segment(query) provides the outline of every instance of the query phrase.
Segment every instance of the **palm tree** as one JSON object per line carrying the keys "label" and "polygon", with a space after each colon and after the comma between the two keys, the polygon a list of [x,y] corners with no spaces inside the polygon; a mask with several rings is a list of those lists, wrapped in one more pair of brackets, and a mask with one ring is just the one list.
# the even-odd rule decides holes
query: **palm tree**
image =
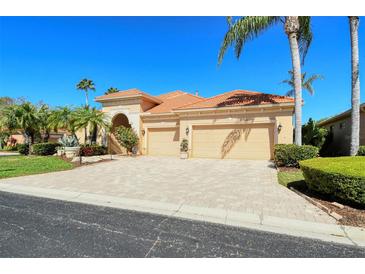
{"label": "palm tree", "polygon": [[98,128],[102,128],[108,130],[109,130],[110,126],[106,119],[105,113],[102,112],[93,108],[80,108],[76,110],[75,115],[75,128],[78,129],[84,128],[86,132],[88,128],[89,131],[89,136],[86,136],[85,140],[85,144],[88,140],[89,144],[91,144],[93,140],[92,139],[96,137],[97,129]]}
{"label": "palm tree", "polygon": [[[314,74],[307,78],[306,73],[302,73],[301,77],[302,87],[303,90],[307,90],[312,96],[314,93],[313,82],[317,80],[323,80],[324,78],[322,75],[318,74]],[[284,80],[280,83],[285,83],[289,85],[292,88],[286,94],[286,96],[293,96],[295,92],[294,89],[294,81],[293,72],[292,70],[288,71],[288,72],[290,76],[290,79]]]}
{"label": "palm tree", "polygon": [[359,55],[358,40],[358,36],[359,16],[350,16],[349,19],[350,26],[351,46],[351,70],[352,74],[351,76],[352,80],[351,89],[351,102],[352,106],[351,115],[351,136],[350,151],[350,155],[353,156],[357,154],[359,148],[360,128],[360,91],[359,68]]}
{"label": "palm tree", "polygon": [[75,111],[72,109],[66,106],[62,107],[59,107],[52,111],[49,120],[50,127],[55,131],[58,132],[59,128],[60,129],[68,130],[73,135],[75,135]]}
{"label": "palm tree", "polygon": [[312,34],[310,24],[310,17],[306,16],[287,16],[283,17],[277,16],[248,16],[238,19],[233,23],[231,17],[228,17],[228,22],[229,28],[225,36],[219,52],[218,61],[220,65],[228,48],[234,44],[235,54],[238,59],[244,46],[247,41],[252,40],[260,35],[264,31],[270,27],[279,23],[284,24],[284,29],[289,41],[292,63],[292,67],[294,78],[295,104],[295,142],[297,145],[301,145],[302,110],[301,73],[301,64],[300,53],[302,53],[302,62],[303,62],[312,40]]}
{"label": "palm tree", "polygon": [[104,93],[105,95],[119,92],[118,88],[111,87]]}
{"label": "palm tree", "polygon": [[39,128],[41,132],[42,133],[43,133],[42,141],[47,143],[50,135],[51,126],[50,121],[50,117],[52,112],[46,104],[42,104],[37,111],[38,111],[37,116],[38,114],[39,124]]}
{"label": "palm tree", "polygon": [[37,108],[32,104],[28,102],[26,102],[18,106],[17,104],[15,107],[15,115],[17,127],[18,129],[22,130],[23,133],[26,139],[26,142],[29,146],[29,150],[30,152],[31,145],[34,143],[35,135],[39,130],[40,121]]}
{"label": "palm tree", "polygon": [[86,79],[86,78],[82,80],[76,85],[77,90],[81,90],[85,92],[86,104],[85,103],[86,108],[88,108],[89,104],[88,94],[89,90],[95,91],[95,86],[92,80]]}

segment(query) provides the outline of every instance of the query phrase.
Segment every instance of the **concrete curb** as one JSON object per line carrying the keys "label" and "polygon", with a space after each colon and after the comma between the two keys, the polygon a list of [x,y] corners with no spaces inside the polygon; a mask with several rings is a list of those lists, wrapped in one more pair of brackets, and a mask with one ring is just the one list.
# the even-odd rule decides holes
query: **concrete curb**
{"label": "concrete curb", "polygon": [[207,208],[191,206],[183,204],[175,204],[158,202],[95,194],[34,187],[13,185],[6,183],[0,183],[0,191],[60,200],[123,209],[139,211],[170,216],[214,223],[232,226],[241,227],[289,235],[294,236],[312,238],[326,241],[365,247],[365,229],[363,228],[320,223],[309,222],[291,219],[280,218],[271,216],[230,211],[222,209]]}

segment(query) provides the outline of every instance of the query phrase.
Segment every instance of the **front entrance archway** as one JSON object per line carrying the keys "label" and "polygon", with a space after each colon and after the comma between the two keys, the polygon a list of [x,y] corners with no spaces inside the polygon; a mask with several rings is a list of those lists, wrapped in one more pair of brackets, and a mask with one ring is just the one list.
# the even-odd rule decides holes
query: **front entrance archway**
{"label": "front entrance archway", "polygon": [[126,154],[126,150],[122,147],[121,147],[114,134],[116,129],[117,128],[121,126],[128,127],[126,128],[131,128],[131,125],[128,118],[125,114],[121,113],[115,115],[112,119],[112,125],[111,132],[109,136],[109,140],[108,145],[110,153],[115,154]]}

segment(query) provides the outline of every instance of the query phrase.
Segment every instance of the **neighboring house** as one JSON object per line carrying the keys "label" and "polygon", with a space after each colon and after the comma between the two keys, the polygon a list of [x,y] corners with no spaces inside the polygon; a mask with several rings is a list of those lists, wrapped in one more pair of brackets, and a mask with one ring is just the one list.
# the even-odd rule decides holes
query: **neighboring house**
{"label": "neighboring house", "polygon": [[[324,127],[328,130],[331,137],[327,150],[333,152],[333,155],[348,155],[350,149],[351,133],[351,110],[348,110],[340,114],[334,116],[318,123],[319,126]],[[365,103],[360,105],[360,145],[365,145]]]}
{"label": "neighboring house", "polygon": [[[57,143],[59,139],[60,138],[65,134],[68,132],[64,130],[60,130],[57,132],[51,132],[49,137],[48,142]],[[14,133],[16,134],[12,134],[10,137],[16,141],[16,144],[24,144],[25,142],[25,138],[23,134],[19,133]],[[9,137],[9,141],[7,145],[10,145],[10,139]]]}
{"label": "neighboring house", "polygon": [[[178,156],[180,152],[180,144],[183,139],[187,139],[189,143],[189,156],[199,158],[253,159],[273,159],[273,144],[282,143],[292,144],[293,133],[292,118],[294,110],[294,98],[242,90],[236,90],[228,92],[209,98],[204,98],[181,91],[175,91],[157,96],[153,96],[137,89],[132,89],[97,97],[95,101],[100,102],[111,121],[114,128],[121,125],[133,128],[140,138],[139,151],[143,155],[166,156]],[[108,147],[115,153],[122,152],[112,133],[108,139]]]}

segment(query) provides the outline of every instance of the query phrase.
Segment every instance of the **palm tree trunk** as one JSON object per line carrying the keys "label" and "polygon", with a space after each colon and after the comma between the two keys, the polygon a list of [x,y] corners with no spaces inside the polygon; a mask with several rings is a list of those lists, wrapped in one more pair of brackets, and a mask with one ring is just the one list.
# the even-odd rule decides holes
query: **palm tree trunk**
{"label": "palm tree trunk", "polygon": [[89,106],[88,93],[87,89],[86,91],[85,89],[86,104],[87,105],[85,105],[87,109]]}
{"label": "palm tree trunk", "polygon": [[359,17],[355,16],[350,16],[349,19],[350,26],[351,44],[351,68],[352,72],[351,97],[352,108],[351,113],[351,136],[350,151],[350,155],[353,156],[357,154],[359,148],[360,124],[360,91],[359,68],[359,56],[358,39],[358,35]]}
{"label": "palm tree trunk", "polygon": [[295,106],[295,144],[302,146],[302,94],[301,67],[299,49],[298,45],[297,34],[299,30],[299,20],[298,16],[287,16],[285,23],[285,31],[288,37],[290,46],[292,63],[293,71],[294,84]]}

